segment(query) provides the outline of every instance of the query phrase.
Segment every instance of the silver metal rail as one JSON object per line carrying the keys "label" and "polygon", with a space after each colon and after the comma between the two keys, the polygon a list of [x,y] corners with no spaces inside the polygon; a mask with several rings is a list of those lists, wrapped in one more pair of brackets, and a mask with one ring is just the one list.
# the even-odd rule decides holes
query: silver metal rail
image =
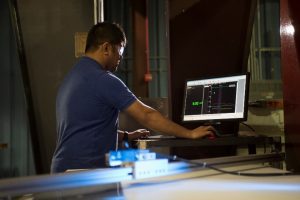
{"label": "silver metal rail", "polygon": [[[44,175],[28,177],[4,179],[0,180],[0,199],[5,198],[7,199],[22,195],[43,193],[44,192],[67,191],[71,189],[85,188],[89,187],[98,186],[98,191],[107,184],[118,183],[122,181],[129,181],[134,179],[133,174],[133,167],[125,167],[123,168],[111,168],[90,170],[86,170],[63,173],[48,175]],[[285,153],[274,153],[270,154],[254,155],[242,156],[238,156],[214,158],[209,159],[193,160],[192,163],[199,163],[200,165],[196,166],[191,163],[184,162],[184,160],[180,162],[170,162],[168,166],[168,172],[164,175],[171,175],[206,169],[207,168],[201,167],[201,163],[212,166],[221,166],[240,165],[252,163],[277,162],[283,161],[285,157]]]}

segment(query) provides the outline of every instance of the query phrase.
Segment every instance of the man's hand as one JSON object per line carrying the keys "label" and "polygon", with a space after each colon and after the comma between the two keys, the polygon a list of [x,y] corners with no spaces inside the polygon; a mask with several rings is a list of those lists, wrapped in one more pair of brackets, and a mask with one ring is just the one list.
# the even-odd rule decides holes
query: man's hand
{"label": "man's hand", "polygon": [[130,132],[128,133],[128,137],[129,141],[130,141],[140,138],[146,137],[150,135],[150,132],[148,130],[144,129],[140,129],[136,130],[132,132]]}
{"label": "man's hand", "polygon": [[191,139],[195,139],[200,138],[207,136],[215,136],[215,134],[214,134],[216,131],[214,127],[212,126],[201,126],[199,127],[190,131],[192,132],[191,135]]}

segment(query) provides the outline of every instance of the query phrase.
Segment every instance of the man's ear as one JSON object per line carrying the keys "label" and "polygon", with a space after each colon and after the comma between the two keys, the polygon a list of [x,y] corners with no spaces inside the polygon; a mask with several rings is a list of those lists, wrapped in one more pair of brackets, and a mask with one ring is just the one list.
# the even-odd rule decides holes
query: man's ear
{"label": "man's ear", "polygon": [[102,52],[103,50],[104,55],[108,55],[109,53],[110,47],[111,47],[110,43],[106,42],[102,44],[101,47]]}

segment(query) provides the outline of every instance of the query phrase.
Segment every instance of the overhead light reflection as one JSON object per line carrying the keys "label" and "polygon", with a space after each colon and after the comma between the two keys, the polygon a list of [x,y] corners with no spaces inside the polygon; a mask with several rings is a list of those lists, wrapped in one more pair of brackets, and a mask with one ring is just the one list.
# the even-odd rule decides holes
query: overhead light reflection
{"label": "overhead light reflection", "polygon": [[283,34],[293,36],[295,32],[294,26],[291,24],[290,23],[283,25],[283,27],[281,29],[281,34]]}

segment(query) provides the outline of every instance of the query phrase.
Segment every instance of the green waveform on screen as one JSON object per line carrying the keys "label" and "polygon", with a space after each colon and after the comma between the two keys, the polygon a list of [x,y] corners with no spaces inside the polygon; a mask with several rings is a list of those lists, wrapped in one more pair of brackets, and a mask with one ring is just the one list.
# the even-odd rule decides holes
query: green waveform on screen
{"label": "green waveform on screen", "polygon": [[203,103],[203,101],[193,101],[192,104],[192,106],[201,106]]}

